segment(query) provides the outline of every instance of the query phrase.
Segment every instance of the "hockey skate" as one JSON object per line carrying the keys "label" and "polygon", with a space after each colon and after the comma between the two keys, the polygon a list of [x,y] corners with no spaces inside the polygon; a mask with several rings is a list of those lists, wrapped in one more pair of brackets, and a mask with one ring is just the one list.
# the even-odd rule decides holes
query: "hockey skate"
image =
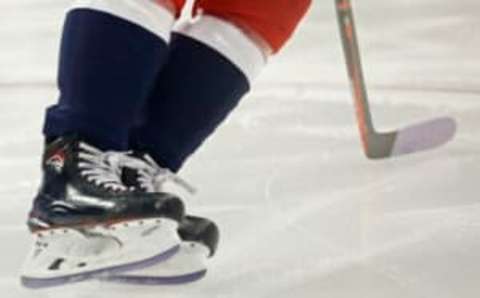
{"label": "hockey skate", "polygon": [[148,193],[130,188],[122,183],[120,163],[125,154],[113,152],[104,152],[75,137],[58,138],[46,146],[42,163],[43,181],[29,217],[28,225],[35,239],[33,248],[25,263],[21,278],[24,286],[34,288],[60,285],[125,271],[142,269],[164,261],[178,252],[181,241],[177,232],[178,226],[184,216],[184,206],[180,199],[167,193]]}
{"label": "hockey skate", "polygon": [[[130,271],[111,275],[101,279],[108,281],[134,284],[155,285],[167,285],[182,284],[196,281],[204,277],[207,272],[208,259],[214,255],[218,246],[219,236],[219,230],[215,223],[205,218],[190,216],[186,216],[178,228],[178,234],[182,241],[179,252],[174,256],[166,261],[144,269]],[[136,188],[148,193],[162,193],[165,189],[169,181],[174,181],[173,185],[180,185],[189,192],[195,192],[194,188],[167,169],[159,167],[152,158],[147,155],[141,154],[137,154],[137,158],[132,158],[124,165],[123,178],[125,184]]]}

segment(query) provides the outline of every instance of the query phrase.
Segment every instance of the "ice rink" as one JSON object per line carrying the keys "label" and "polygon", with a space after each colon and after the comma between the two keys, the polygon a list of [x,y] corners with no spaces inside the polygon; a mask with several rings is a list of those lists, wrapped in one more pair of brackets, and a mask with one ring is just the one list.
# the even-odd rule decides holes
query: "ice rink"
{"label": "ice rink", "polygon": [[385,161],[368,161],[361,150],[335,16],[333,1],[316,0],[308,17],[284,52],[272,60],[249,96],[218,132],[190,161],[181,174],[200,189],[198,198],[188,203],[192,212],[210,217],[220,224],[222,235],[220,249],[205,280],[191,285],[168,287],[141,287],[91,282],[60,288],[38,291],[25,290],[19,285],[18,271],[31,244],[24,221],[39,182],[39,167],[42,139],[40,132],[45,107],[56,100],[55,76],[59,34],[64,10],[69,0],[0,0],[0,200],[0,297],[5,298],[98,298],[102,297],[245,298],[351,298],[478,298],[480,294],[480,3],[476,0],[401,0],[391,1],[369,0],[355,1],[359,35],[375,121],[379,129],[392,129],[437,116],[450,115],[458,121],[458,133],[452,142],[434,151]]}

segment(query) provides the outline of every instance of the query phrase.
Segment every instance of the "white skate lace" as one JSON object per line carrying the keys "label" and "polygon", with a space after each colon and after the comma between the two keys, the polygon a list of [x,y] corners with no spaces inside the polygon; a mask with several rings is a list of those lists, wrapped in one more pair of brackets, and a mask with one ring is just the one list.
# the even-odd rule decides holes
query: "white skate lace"
{"label": "white skate lace", "polygon": [[125,191],[129,188],[122,183],[121,174],[121,167],[123,156],[127,154],[125,152],[107,151],[104,152],[94,147],[84,143],[79,144],[80,149],[79,156],[80,161],[78,165],[80,169],[80,175],[85,178],[88,182],[96,184],[96,186],[115,191]]}
{"label": "white skate lace", "polygon": [[177,175],[168,169],[160,167],[149,155],[145,155],[143,159],[140,159],[129,156],[124,156],[124,166],[136,169],[138,174],[137,182],[142,189],[148,192],[162,192],[166,182],[170,181],[180,186],[192,195],[198,191],[193,186]]}

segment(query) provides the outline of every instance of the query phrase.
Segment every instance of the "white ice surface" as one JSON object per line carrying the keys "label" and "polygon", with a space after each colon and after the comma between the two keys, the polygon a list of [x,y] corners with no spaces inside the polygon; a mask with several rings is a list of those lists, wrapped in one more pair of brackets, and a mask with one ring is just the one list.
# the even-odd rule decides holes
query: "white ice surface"
{"label": "white ice surface", "polygon": [[332,1],[316,1],[309,16],[283,54],[272,61],[253,91],[217,134],[191,160],[181,174],[201,189],[199,199],[188,204],[191,210],[215,219],[222,229],[221,247],[206,279],[193,285],[162,288],[110,285],[96,282],[37,292],[28,291],[19,286],[17,272],[29,248],[29,239],[24,222],[39,179],[39,159],[42,141],[40,133],[44,108],[57,98],[54,84],[59,32],[66,0],[0,0],[0,200],[0,296],[7,298],[185,297],[268,298],[310,297],[415,298],[475,298],[480,296],[480,174],[480,3],[476,0],[401,0],[391,1],[369,0],[357,1],[357,17],[375,122],[380,129],[388,129],[441,115],[450,115],[458,119],[459,131],[453,142],[435,151],[388,161],[372,162],[362,156],[337,30]]}

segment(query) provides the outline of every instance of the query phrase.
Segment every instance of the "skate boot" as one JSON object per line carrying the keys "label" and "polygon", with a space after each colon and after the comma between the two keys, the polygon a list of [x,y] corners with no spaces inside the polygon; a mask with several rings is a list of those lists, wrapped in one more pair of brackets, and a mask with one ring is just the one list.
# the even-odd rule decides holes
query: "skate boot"
{"label": "skate boot", "polygon": [[34,288],[59,285],[100,276],[148,267],[159,262],[164,261],[178,252],[181,241],[177,232],[179,224],[184,218],[184,205],[180,199],[168,193],[149,193],[131,188],[123,183],[121,177],[121,164],[126,155],[118,152],[104,152],[75,137],[59,138],[46,146],[42,162],[43,180],[29,216],[28,225],[35,238],[34,247],[25,264],[21,279],[26,287]]}
{"label": "skate boot", "polygon": [[[166,261],[151,267],[139,270],[134,270],[109,276],[103,280],[125,283],[155,285],[180,284],[187,283],[196,281],[204,277],[207,272],[208,259],[214,255],[217,249],[219,238],[219,231],[217,225],[211,220],[204,218],[192,216],[186,216],[178,228],[178,234],[182,240],[181,246],[179,252],[173,257]],[[193,192],[196,190],[186,182],[170,171],[157,165],[155,161],[147,154],[137,154],[124,164],[123,175],[123,181],[127,185],[148,193],[162,193],[166,188],[168,182],[178,185],[189,192]]]}

